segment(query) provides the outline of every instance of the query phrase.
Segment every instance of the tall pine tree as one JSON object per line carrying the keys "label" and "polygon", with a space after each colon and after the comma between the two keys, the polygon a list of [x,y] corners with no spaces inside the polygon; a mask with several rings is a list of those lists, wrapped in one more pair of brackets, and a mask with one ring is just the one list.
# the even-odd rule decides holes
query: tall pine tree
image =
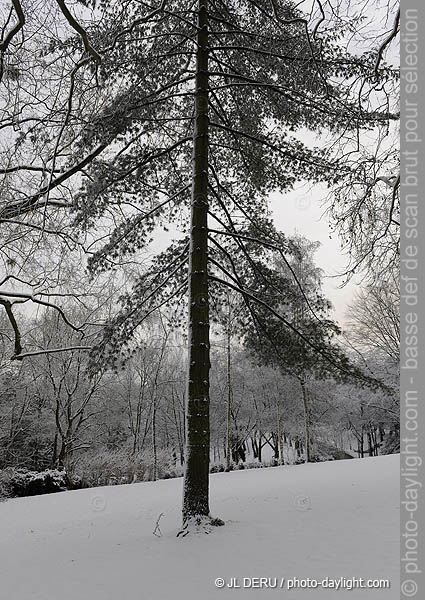
{"label": "tall pine tree", "polygon": [[[28,116],[23,85],[27,73],[9,61],[3,74],[10,89],[18,82],[21,111],[14,155],[17,164],[6,173],[9,178],[19,174],[25,184],[17,194],[12,184],[0,209],[1,223],[33,217],[33,227],[45,227],[46,216],[71,207],[74,231],[90,240],[89,268],[92,274],[119,267],[126,257],[146,248],[159,229],[171,223],[184,234],[143,268],[131,292],[121,296],[121,310],[108,326],[93,352],[93,361],[113,361],[132,350],[132,334],[151,313],[170,302],[188,299],[187,442],[182,533],[211,525],[208,483],[209,447],[209,299],[225,285],[237,289],[248,303],[254,301],[238,280],[245,266],[232,261],[231,250],[235,243],[246,265],[252,266],[259,245],[282,252],[291,251],[268,223],[267,198],[272,191],[288,192],[298,180],[336,184],[351,176],[351,166],[322,147],[310,148],[300,140],[305,132],[355,135],[391,119],[388,109],[366,108],[353,93],[353,82],[363,81],[367,88],[377,57],[350,55],[339,42],[344,25],[327,26],[320,4],[314,4],[313,17],[307,17],[294,2],[283,0],[164,0],[156,5],[138,1],[90,0],[80,3],[93,10],[89,19],[85,10],[75,19],[64,2],[57,2],[64,21],[62,30],[42,44],[34,69],[55,81],[57,63],[62,65],[68,89],[57,93],[62,102],[60,110],[52,103],[39,101],[37,115]],[[380,63],[380,83],[392,80],[393,72]],[[31,42],[18,50],[28,62]],[[71,28],[77,32],[70,37],[62,32]],[[42,176],[34,179],[34,169]]]}

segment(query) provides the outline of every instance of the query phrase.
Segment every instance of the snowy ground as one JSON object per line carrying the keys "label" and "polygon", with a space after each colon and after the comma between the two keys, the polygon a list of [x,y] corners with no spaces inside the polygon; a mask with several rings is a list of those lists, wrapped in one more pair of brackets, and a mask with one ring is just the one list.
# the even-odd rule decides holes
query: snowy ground
{"label": "snowy ground", "polygon": [[[394,600],[399,599],[399,528],[398,455],[365,459],[222,473],[211,475],[211,511],[226,521],[226,527],[216,528],[212,534],[177,539],[182,479],[100,488],[13,500],[0,504],[0,597],[13,600],[187,600],[280,598],[328,600],[343,598],[353,600],[383,598]],[[297,589],[289,591],[286,587],[255,589],[217,589],[213,582],[218,576],[228,581],[235,576],[243,586],[243,578],[263,577],[278,578],[303,578],[387,578],[391,580],[391,590],[367,590]],[[161,538],[153,535],[156,520],[161,511]]]}

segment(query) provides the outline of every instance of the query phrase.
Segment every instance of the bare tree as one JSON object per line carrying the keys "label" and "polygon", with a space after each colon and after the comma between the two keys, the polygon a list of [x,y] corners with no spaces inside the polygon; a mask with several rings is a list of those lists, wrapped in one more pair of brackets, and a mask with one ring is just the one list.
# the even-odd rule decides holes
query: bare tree
{"label": "bare tree", "polygon": [[353,303],[349,308],[348,313],[347,334],[348,338],[356,347],[364,352],[377,351],[383,356],[390,360],[392,364],[398,365],[400,360],[400,292],[398,278],[394,275],[390,280],[373,282],[357,293]]}

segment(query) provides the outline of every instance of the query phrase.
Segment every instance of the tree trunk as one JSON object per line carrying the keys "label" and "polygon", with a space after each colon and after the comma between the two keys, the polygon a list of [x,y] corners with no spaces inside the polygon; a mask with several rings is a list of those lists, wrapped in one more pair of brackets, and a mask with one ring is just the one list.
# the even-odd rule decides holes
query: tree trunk
{"label": "tree trunk", "polygon": [[228,391],[227,402],[227,409],[226,432],[226,471],[229,472],[231,465],[231,418],[232,398],[231,375],[231,348],[230,341],[231,343],[230,328],[230,313],[229,296],[228,298],[229,320],[227,334],[227,387]]}
{"label": "tree trunk", "polygon": [[284,453],[284,447],[283,436],[284,435],[280,434],[279,441],[279,446],[280,460],[280,464],[283,465],[285,464]]}
{"label": "tree trunk", "polygon": [[300,382],[302,390],[303,396],[304,409],[305,421],[305,456],[306,462],[311,462],[311,456],[310,423],[310,411],[308,398],[304,379],[301,379]]}
{"label": "tree trunk", "polygon": [[58,432],[56,431],[55,433],[53,445],[52,460],[52,464],[54,468],[57,466],[57,460],[58,440]]}
{"label": "tree trunk", "polygon": [[251,443],[253,455],[254,458],[258,458],[258,445],[257,441],[255,437],[251,437]]}
{"label": "tree trunk", "polygon": [[370,432],[367,432],[368,448],[368,453],[371,458],[373,455],[373,451],[372,436]]}
{"label": "tree trunk", "polygon": [[66,445],[66,441],[67,440],[63,439],[61,441],[61,445],[57,463],[57,467],[60,471],[61,470],[65,468],[65,463],[67,456]]}
{"label": "tree trunk", "polygon": [[182,466],[184,463],[184,434],[181,427],[181,414],[176,410],[175,401],[175,397],[174,388],[172,388],[172,405],[175,425],[177,441],[178,442],[180,465]]}
{"label": "tree trunk", "polygon": [[274,457],[276,464],[279,464],[279,457],[280,459],[279,450],[279,438],[277,434],[272,434],[273,444],[273,449]]}
{"label": "tree trunk", "polygon": [[189,312],[188,335],[189,342],[186,423],[185,469],[182,514],[183,526],[178,535],[186,535],[193,526],[196,530],[201,525],[211,521],[209,506],[209,452],[210,440],[209,417],[209,380],[210,358],[209,330],[208,277],[208,232],[207,227],[208,205],[208,135],[209,131],[208,110],[208,0],[198,0],[198,23],[196,65],[195,118],[194,133],[189,263]]}
{"label": "tree trunk", "polygon": [[364,437],[363,426],[362,429],[360,437],[359,435],[358,442],[358,454],[359,458],[364,458]]}
{"label": "tree trunk", "polygon": [[152,477],[153,481],[156,481],[158,477],[157,449],[156,428],[156,411],[157,407],[155,391],[154,392],[153,400],[152,421],[152,441],[153,463],[153,470]]}
{"label": "tree trunk", "polygon": [[276,399],[276,417],[277,439],[277,444],[278,448],[277,452],[277,456],[275,455],[278,460],[278,463],[282,465],[284,464],[283,448],[283,444],[281,428],[280,421],[280,403],[278,399]]}

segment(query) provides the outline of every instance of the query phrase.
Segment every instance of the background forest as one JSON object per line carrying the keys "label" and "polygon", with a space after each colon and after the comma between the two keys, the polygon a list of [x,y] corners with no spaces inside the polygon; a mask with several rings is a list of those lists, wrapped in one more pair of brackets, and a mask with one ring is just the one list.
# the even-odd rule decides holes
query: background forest
{"label": "background forest", "polygon": [[[2,470],[8,467],[38,471],[60,468],[73,476],[73,485],[96,486],[179,476],[183,474],[185,434],[186,339],[181,329],[175,326],[175,313],[161,312],[139,328],[131,356],[113,370],[107,367],[90,376],[89,355],[78,350],[44,354],[42,348],[72,347],[80,344],[80,333],[72,331],[59,314],[42,309],[35,314],[21,314],[21,323],[26,332],[26,352],[35,354],[28,360],[10,362],[10,326],[2,316],[2,338],[3,346],[0,405],[0,462]],[[212,334],[211,411],[211,471],[259,467],[371,456],[399,452],[398,343],[398,293],[395,281],[393,287],[373,285],[358,294],[347,316],[349,324],[337,340],[353,363],[386,386],[376,389],[326,373],[318,374],[307,362],[301,378],[298,366],[272,363],[265,355],[265,341],[261,349],[254,346],[253,333],[240,316],[243,308],[231,291],[217,308]],[[293,242],[303,249],[303,276],[311,297],[328,311],[330,305],[320,294],[320,271],[313,263],[314,244],[298,236]],[[287,311],[298,311],[302,302],[295,289],[294,298]],[[66,313],[81,321],[83,309]],[[111,299],[103,312],[113,311]],[[84,307],[84,295],[79,298]]]}

